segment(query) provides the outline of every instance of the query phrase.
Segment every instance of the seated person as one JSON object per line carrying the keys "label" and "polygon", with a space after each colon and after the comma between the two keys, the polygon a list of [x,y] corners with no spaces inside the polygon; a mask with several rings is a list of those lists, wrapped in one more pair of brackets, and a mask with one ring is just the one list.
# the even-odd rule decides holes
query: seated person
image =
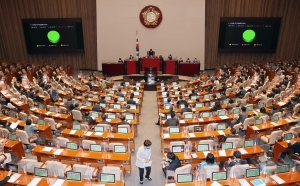
{"label": "seated person", "polygon": [[154,58],[155,54],[155,53],[151,48],[150,51],[147,52],[147,57],[150,58]]}
{"label": "seated person", "polygon": [[136,105],[136,102],[132,99],[134,98],[134,94],[132,93],[131,92],[130,98],[127,102],[127,104],[131,104]]}
{"label": "seated person", "polygon": [[183,63],[183,60],[180,56],[180,60],[179,58],[178,63]]}
{"label": "seated person", "polygon": [[119,57],[118,63],[123,63],[122,59],[120,58]]}
{"label": "seated person", "polygon": [[133,60],[134,58],[131,54],[129,57],[130,60]]}
{"label": "seated person", "polygon": [[10,133],[13,132],[15,132],[15,129],[12,129],[8,124],[7,120],[2,120],[1,122],[0,120],[0,124],[3,126],[1,127],[7,129]]}
{"label": "seated person", "polygon": [[83,122],[85,122],[90,126],[95,123],[95,120],[90,116],[88,111],[86,111],[84,117],[83,118]]}
{"label": "seated person", "polygon": [[230,168],[237,164],[246,164],[248,163],[247,160],[242,160],[241,157],[241,152],[237,150],[233,152],[233,160],[229,161],[231,160],[225,161],[221,161],[219,165],[221,171],[224,167],[225,165],[225,168]]}
{"label": "seated person", "polygon": [[247,117],[248,119],[248,113],[246,107],[241,107],[241,110],[242,112],[238,114],[238,118],[234,118],[231,122],[231,127],[232,127],[236,124],[240,123],[244,123],[244,121]]}
{"label": "seated person", "polygon": [[288,144],[288,148],[292,149],[291,150],[291,151],[282,152],[280,157],[280,161],[283,162],[284,162],[284,159],[287,154],[290,156],[292,153],[300,155],[300,132],[297,136],[297,141],[295,142],[289,142]]}
{"label": "seated person", "polygon": [[223,82],[219,90],[221,92],[225,92],[227,90],[227,86],[226,86],[225,82]]}
{"label": "seated person", "polygon": [[215,103],[215,104],[211,109],[211,111],[215,111],[223,109],[222,108],[222,107],[220,103],[221,102],[217,100]]}
{"label": "seated person", "polygon": [[36,129],[37,131],[38,129],[37,127],[32,125],[32,121],[31,119],[27,119],[26,121],[26,125],[24,126],[24,130],[27,132],[29,139],[28,141],[31,142],[38,140],[39,136],[36,134],[35,133]]}
{"label": "seated person", "polygon": [[171,53],[168,57],[169,60],[172,60],[172,56]]}
{"label": "seated person", "polygon": [[184,100],[182,94],[181,96],[180,94],[179,99],[176,104],[179,105],[187,103],[185,99]]}
{"label": "seated person", "polygon": [[226,136],[223,136],[223,138],[221,138],[220,142],[225,142],[227,138],[239,138],[239,137],[237,133],[235,128],[231,128],[230,130],[230,134]]}
{"label": "seated person", "polygon": [[171,102],[171,98],[168,98],[166,102],[163,103],[166,105],[171,105],[172,103]]}
{"label": "seated person", "polygon": [[197,58],[194,58],[193,63],[198,63],[198,62]]}
{"label": "seated person", "polygon": [[215,161],[214,156],[212,153],[208,153],[206,157],[206,161],[202,162],[198,165],[197,173],[199,174],[203,166],[216,165],[217,165]]}
{"label": "seated person", "polygon": [[98,124],[109,124],[108,120],[107,122],[106,119],[106,115],[104,114],[102,114],[101,119],[102,117],[102,121]]}
{"label": "seated person", "polygon": [[79,104],[80,103],[75,103],[74,108],[73,110],[77,110],[80,111]]}
{"label": "seated person", "polygon": [[266,91],[265,90],[261,92],[263,93],[260,94],[260,96],[255,97],[260,101],[264,103],[266,102],[267,98]]}
{"label": "seated person", "polygon": [[106,103],[105,96],[101,96],[101,98],[99,102],[100,103]]}
{"label": "seated person", "polygon": [[121,122],[117,124],[129,124],[129,122],[125,120],[125,116],[123,115],[121,115],[120,118]]}
{"label": "seated person", "polygon": [[181,114],[183,114],[185,112],[192,112],[192,109],[188,107],[190,105],[187,103],[183,104],[185,105],[185,107],[181,109]]}
{"label": "seated person", "polygon": [[99,112],[100,112],[100,109],[101,107],[99,103],[97,103],[92,107],[92,111]]}
{"label": "seated person", "polygon": [[124,97],[124,93],[123,95],[122,90],[123,89],[119,88],[117,94],[116,95],[120,97]]}
{"label": "seated person", "polygon": [[169,170],[175,171],[177,168],[181,167],[181,163],[177,156],[172,152],[168,152],[166,156],[166,160],[161,162],[163,167],[162,169],[165,175],[166,178],[166,171]]}
{"label": "seated person", "polygon": [[178,126],[179,124],[179,122],[177,118],[175,118],[175,114],[176,116],[175,112],[171,112],[171,118],[167,119],[165,123],[167,126]]}
{"label": "seated person", "polygon": [[236,106],[236,104],[233,99],[229,99],[227,106],[227,108],[235,108]]}
{"label": "seated person", "polygon": [[198,94],[194,91],[196,90],[192,90],[192,92],[193,93],[189,94],[189,98],[190,100],[192,96],[198,96]]}
{"label": "seated person", "polygon": [[69,110],[73,110],[74,109],[74,105],[73,104],[72,98],[68,98],[68,100],[65,104],[65,107]]}
{"label": "seated person", "polygon": [[6,177],[2,180],[0,181],[0,185],[5,185],[7,183],[11,176],[12,172],[12,170],[8,170],[10,171],[8,172]]}
{"label": "seated person", "polygon": [[266,113],[269,113],[267,114],[271,116],[275,113],[280,112],[280,110],[277,110],[279,109],[275,106],[274,106]]}
{"label": "seated person", "polygon": [[238,97],[243,98],[245,96],[246,92],[243,88],[243,86],[240,86],[239,89],[240,89],[239,92],[237,92],[235,96]]}
{"label": "seated person", "polygon": [[263,169],[265,166],[273,166],[278,165],[272,160],[274,156],[274,155],[272,151],[266,151],[268,152],[264,155],[266,156],[263,156],[259,157],[260,164]]}
{"label": "seated person", "polygon": [[276,94],[275,89],[276,88],[272,88],[271,94],[270,92],[267,96],[269,98],[274,98]]}
{"label": "seated person", "polygon": [[260,108],[260,112],[255,116],[254,115],[254,119],[258,119],[262,116],[266,116],[267,114],[265,107],[261,107],[263,108]]}
{"label": "seated person", "polygon": [[190,63],[191,62],[189,58],[187,58],[186,63]]}
{"label": "seated person", "polygon": [[[173,107],[174,106],[170,105],[169,112],[165,114],[171,114],[173,111]],[[158,122],[154,124],[159,125],[160,125],[161,114],[160,116],[159,114],[158,121]]]}

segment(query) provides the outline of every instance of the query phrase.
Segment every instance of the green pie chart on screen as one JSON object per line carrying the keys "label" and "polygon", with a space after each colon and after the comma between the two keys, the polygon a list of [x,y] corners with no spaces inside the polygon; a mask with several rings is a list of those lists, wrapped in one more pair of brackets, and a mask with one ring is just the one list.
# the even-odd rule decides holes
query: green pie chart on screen
{"label": "green pie chart on screen", "polygon": [[250,30],[245,30],[243,33],[243,40],[246,42],[252,42],[254,39],[256,34],[255,33],[253,30],[249,29]]}
{"label": "green pie chart on screen", "polygon": [[53,30],[51,31],[49,31],[47,35],[48,39],[51,43],[55,43],[59,42],[60,38],[60,35],[57,31]]}

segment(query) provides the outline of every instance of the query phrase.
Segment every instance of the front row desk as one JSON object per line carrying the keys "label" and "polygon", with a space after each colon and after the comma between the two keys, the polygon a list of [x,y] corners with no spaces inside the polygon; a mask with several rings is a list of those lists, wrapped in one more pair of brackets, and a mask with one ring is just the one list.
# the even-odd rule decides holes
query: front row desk
{"label": "front row desk", "polygon": [[189,75],[187,76],[198,74],[200,70],[200,63],[178,63],[178,61],[174,60],[166,60],[164,61],[159,58],[143,58],[138,61],[134,60],[128,60],[123,62],[125,63],[102,63],[102,67],[103,73],[109,76],[121,75],[140,74],[141,71],[145,71],[145,68],[150,67],[157,68],[157,71],[161,71],[163,74],[184,75]]}

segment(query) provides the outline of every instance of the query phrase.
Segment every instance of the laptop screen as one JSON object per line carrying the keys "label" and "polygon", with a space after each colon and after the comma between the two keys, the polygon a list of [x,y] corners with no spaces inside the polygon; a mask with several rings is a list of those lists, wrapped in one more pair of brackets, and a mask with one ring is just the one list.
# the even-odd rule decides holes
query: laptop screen
{"label": "laptop screen", "polygon": [[188,89],[187,94],[191,94],[192,92],[193,91],[189,90]]}
{"label": "laptop screen", "polygon": [[17,135],[15,134],[9,133],[8,135],[8,139],[13,141],[17,141]]}
{"label": "laptop screen", "polygon": [[254,140],[245,140],[244,143],[244,148],[249,147],[253,147],[254,145]]}
{"label": "laptop screen", "polygon": [[48,170],[44,168],[42,168],[34,167],[34,174],[35,176],[44,177],[48,177]]}
{"label": "laptop screen", "polygon": [[225,99],[221,102],[224,104],[228,104],[229,102],[229,100],[227,99]]}
{"label": "laptop screen", "polygon": [[192,119],[193,118],[193,114],[191,113],[187,113],[189,114],[184,114],[184,119]]}
{"label": "laptop screen", "polygon": [[180,108],[182,109],[186,107],[185,106],[184,104],[180,104]]}
{"label": "laptop screen", "polygon": [[111,97],[110,96],[106,96],[105,99],[105,100],[109,100],[107,101],[111,100]]}
{"label": "laptop screen", "polygon": [[134,115],[132,114],[126,114],[125,116],[125,120],[133,120],[134,119]]}
{"label": "laptop screen", "polygon": [[99,96],[97,95],[93,95],[92,98],[95,99],[99,99]]}
{"label": "laptop screen", "polygon": [[29,116],[22,116],[22,121],[27,121],[28,117]]}
{"label": "laptop screen", "polygon": [[85,105],[88,106],[92,106],[92,102],[86,101]]}
{"label": "laptop screen", "polygon": [[121,105],[119,104],[114,104],[113,107],[115,109],[121,109]]}
{"label": "laptop screen", "polygon": [[246,169],[246,178],[255,177],[260,176],[260,169],[258,168],[249,168],[251,169]]}
{"label": "laptop screen", "polygon": [[114,148],[114,152],[117,153],[126,153],[126,146],[122,145],[115,145]]}
{"label": "laptop screen", "polygon": [[165,106],[164,104],[164,109],[167,110],[169,110],[171,105],[170,104],[166,104]]}
{"label": "laptop screen", "polygon": [[212,181],[216,181],[227,180],[227,172],[225,171],[221,171],[219,172],[212,172]]}
{"label": "laptop screen", "polygon": [[110,90],[109,93],[110,94],[114,94],[115,93],[114,90]]}
{"label": "laptop screen", "polygon": [[179,133],[180,132],[180,128],[178,127],[169,127],[169,133]]}
{"label": "laptop screen", "polygon": [[262,119],[256,119],[255,122],[256,125],[259,125],[263,123]]}
{"label": "laptop screen", "polygon": [[192,183],[193,181],[193,174],[189,173],[185,174],[177,174],[177,183]]}
{"label": "laptop screen", "polygon": [[225,116],[226,114],[226,110],[219,110],[218,112],[217,110],[217,115],[220,116]]}
{"label": "laptop screen", "polygon": [[45,109],[45,105],[43,104],[39,104],[38,107],[39,109],[44,110]]}
{"label": "laptop screen", "polygon": [[74,150],[78,150],[78,144],[73,142],[67,142],[66,145],[66,149]]}
{"label": "laptop screen", "polygon": [[217,130],[225,130],[226,128],[226,124],[218,124],[217,126]]}
{"label": "laptop screen", "polygon": [[92,115],[91,116],[94,118],[98,118],[99,117],[99,113],[94,112],[90,114]]}
{"label": "laptop screen", "polygon": [[277,115],[273,116],[271,118],[272,123],[273,122],[275,122],[279,120],[279,116]]}
{"label": "laptop screen", "polygon": [[100,182],[107,183],[115,183],[115,174],[100,173]]}
{"label": "laptop screen", "polygon": [[197,98],[197,96],[191,96],[191,100],[196,100]]}
{"label": "laptop screen", "polygon": [[118,97],[118,101],[124,102],[125,98],[124,100],[124,97]]}
{"label": "laptop screen", "polygon": [[67,170],[66,175],[67,180],[80,181],[81,181],[81,172],[78,172],[68,171]]}
{"label": "laptop screen", "polygon": [[54,107],[50,107],[49,110],[51,112],[55,112],[56,108]]}
{"label": "laptop screen", "polygon": [[73,124],[72,129],[73,130],[81,130],[81,125],[79,124]]}
{"label": "laptop screen", "polygon": [[97,144],[90,144],[90,151],[97,152],[101,152],[102,150],[102,149],[101,145]]}
{"label": "laptop screen", "polygon": [[215,93],[216,97],[219,98],[220,98],[220,93]]}
{"label": "laptop screen", "polygon": [[8,171],[12,170],[12,172],[18,173],[19,169],[19,168],[18,164],[16,164],[6,163],[5,166],[5,170]]}
{"label": "laptop screen", "polygon": [[175,153],[179,153],[184,151],[184,145],[173,145],[172,148],[172,152]]}
{"label": "laptop screen", "polygon": [[277,165],[277,174],[288,172],[289,172],[290,168],[290,165],[288,164],[284,164],[280,165]]}
{"label": "laptop screen", "polygon": [[130,110],[136,110],[137,106],[136,108],[136,105],[130,104]]}
{"label": "laptop screen", "polygon": [[45,120],[39,119],[37,121],[38,126],[39,125],[44,125],[45,122],[43,121]]}
{"label": "laptop screen", "polygon": [[137,87],[141,86],[141,83],[137,82],[136,85]]}
{"label": "laptop screen", "polygon": [[209,94],[205,94],[204,97],[204,99],[209,99],[210,97],[210,95]]}
{"label": "laptop screen", "polygon": [[291,133],[288,133],[284,134],[284,139],[285,141],[290,140],[293,138],[293,134]]}
{"label": "laptop screen", "polygon": [[203,103],[196,103],[196,106],[194,107],[199,108],[203,108]]}
{"label": "laptop screen", "polygon": [[197,147],[197,152],[209,151],[209,144],[198,144]]}
{"label": "laptop screen", "polygon": [[128,86],[130,83],[131,82],[125,82],[125,86]]}
{"label": "laptop screen", "polygon": [[214,107],[215,106],[215,102],[213,101],[210,102],[210,107]]}
{"label": "laptop screen", "polygon": [[100,107],[105,108],[106,108],[106,104],[104,103],[100,103]]}
{"label": "laptop screen", "polygon": [[128,128],[126,127],[118,127],[117,129],[118,131],[116,132],[126,134],[128,133]]}
{"label": "laptop screen", "polygon": [[233,114],[239,114],[240,112],[240,108],[233,108],[232,111]]}
{"label": "laptop screen", "polygon": [[264,106],[264,104],[263,103],[259,103],[258,105],[258,109],[265,107]]}
{"label": "laptop screen", "polygon": [[202,118],[206,118],[210,117],[210,112],[202,112]]}
{"label": "laptop screen", "polygon": [[114,114],[107,114],[107,119],[115,119],[116,117],[116,115]]}
{"label": "laptop screen", "polygon": [[233,142],[225,142],[223,143],[222,144],[222,150],[233,149]]}
{"label": "laptop screen", "polygon": [[247,106],[246,109],[248,111],[253,111],[253,106],[251,105],[252,106]]}
{"label": "laptop screen", "polygon": [[104,127],[102,126],[95,126],[94,128],[94,132],[104,132]]}

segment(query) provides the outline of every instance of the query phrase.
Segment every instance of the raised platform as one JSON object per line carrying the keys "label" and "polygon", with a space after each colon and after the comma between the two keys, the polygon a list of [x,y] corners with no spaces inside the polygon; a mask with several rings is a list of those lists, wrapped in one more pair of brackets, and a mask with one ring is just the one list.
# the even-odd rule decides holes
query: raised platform
{"label": "raised platform", "polygon": [[[177,81],[179,80],[179,76],[175,75],[158,75],[157,78],[157,82],[161,82],[162,80],[165,81],[174,82],[172,81]],[[144,79],[145,77],[142,75],[125,75],[127,76],[123,76],[123,80],[126,81],[132,81],[130,80],[136,81],[140,81]],[[147,91],[156,91],[157,89],[156,90],[157,83],[153,83],[149,84],[150,83],[145,83],[144,86],[144,90]]]}

